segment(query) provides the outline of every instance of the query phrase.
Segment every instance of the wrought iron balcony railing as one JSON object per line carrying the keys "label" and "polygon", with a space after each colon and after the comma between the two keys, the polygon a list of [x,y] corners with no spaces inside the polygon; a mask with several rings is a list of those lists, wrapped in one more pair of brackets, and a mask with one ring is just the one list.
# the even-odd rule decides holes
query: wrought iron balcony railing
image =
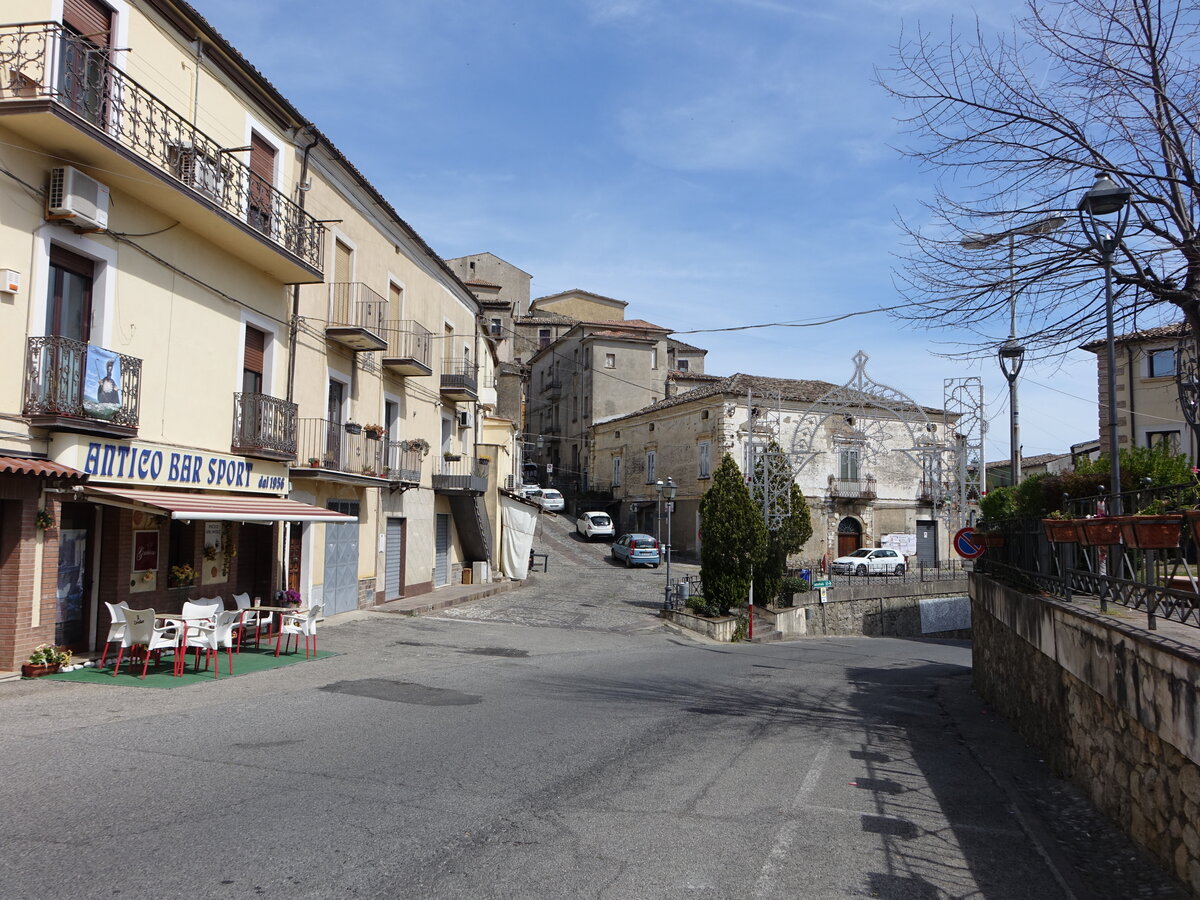
{"label": "wrought iron balcony railing", "polygon": [[465,493],[480,494],[486,492],[490,466],[474,458],[444,458],[438,459],[438,465],[433,477],[433,487],[435,492],[448,493]]}
{"label": "wrought iron balcony railing", "polygon": [[325,419],[299,418],[298,422],[297,469],[310,468],[380,478],[386,477],[383,447],[384,441],[369,437],[365,432],[353,433],[347,431],[345,424]]}
{"label": "wrought iron balcony railing", "polygon": [[113,66],[108,53],[53,22],[0,26],[0,107],[31,100],[51,100],[176,181],[260,233],[314,269],[321,270],[324,226],[246,165],[231,157],[229,150],[203,132],[129,76]]}
{"label": "wrought iron balcony railing", "polygon": [[297,416],[298,408],[295,403],[258,393],[234,393],[234,416],[231,449],[233,453],[269,459],[290,460],[295,457],[297,445]]}
{"label": "wrought iron balcony railing", "polygon": [[397,481],[409,484],[420,484],[422,453],[421,449],[411,448],[408,441],[387,441],[384,448],[386,477],[391,481]]}
{"label": "wrought iron balcony railing", "polygon": [[876,478],[869,476],[865,476],[854,479],[844,479],[830,475],[829,480],[829,495],[831,499],[842,500],[868,500],[877,498],[876,485]]}
{"label": "wrought iron balcony railing", "polygon": [[95,433],[135,436],[139,422],[141,360],[93,345],[58,336],[37,336],[28,338],[24,385],[23,415],[30,418],[32,424]]}
{"label": "wrought iron balcony railing", "polygon": [[442,393],[452,399],[468,401],[478,399],[478,382],[477,378],[478,366],[466,358],[447,358],[443,362],[440,387]]}
{"label": "wrought iron balcony railing", "polygon": [[326,335],[358,351],[375,351],[387,349],[388,341],[383,335],[387,304],[385,299],[362,282],[330,283]]}
{"label": "wrought iron balcony railing", "polygon": [[388,344],[382,358],[382,365],[398,374],[409,375],[432,375],[431,356],[432,336],[430,331],[415,321],[407,320],[390,320],[384,326],[383,334]]}

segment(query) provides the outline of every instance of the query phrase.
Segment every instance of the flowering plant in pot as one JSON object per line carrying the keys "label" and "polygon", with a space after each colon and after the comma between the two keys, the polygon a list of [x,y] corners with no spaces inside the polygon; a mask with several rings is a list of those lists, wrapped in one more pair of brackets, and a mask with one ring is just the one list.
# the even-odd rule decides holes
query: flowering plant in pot
{"label": "flowering plant in pot", "polygon": [[300,592],[293,589],[279,590],[274,597],[279,606],[297,607],[301,605],[302,599]]}
{"label": "flowering plant in pot", "polygon": [[72,656],[71,650],[61,649],[49,644],[43,644],[34,649],[29,656],[28,662],[22,665],[22,676],[27,677],[37,677],[58,672],[62,666],[69,664]]}

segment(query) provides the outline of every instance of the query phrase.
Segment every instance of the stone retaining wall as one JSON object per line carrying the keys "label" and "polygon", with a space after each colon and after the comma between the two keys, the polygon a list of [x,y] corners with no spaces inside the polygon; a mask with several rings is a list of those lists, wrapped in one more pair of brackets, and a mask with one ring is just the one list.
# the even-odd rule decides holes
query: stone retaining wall
{"label": "stone retaining wall", "polygon": [[[817,591],[794,595],[793,601],[806,610],[806,632],[808,636],[877,636],[902,637],[937,636],[943,638],[971,639],[970,621],[957,621],[967,617],[950,617],[949,627],[940,627],[931,612],[944,601],[967,597],[968,587],[965,580],[950,581],[902,582],[846,587],[839,586],[829,590],[829,602],[820,603]],[[960,603],[962,611],[966,612],[967,602],[964,598]]]}
{"label": "stone retaining wall", "polygon": [[1013,724],[1058,773],[1079,785],[1099,808],[1200,897],[1200,699],[1200,651],[1096,612],[1046,598],[1031,596],[976,575],[971,580],[974,683],[978,692]]}

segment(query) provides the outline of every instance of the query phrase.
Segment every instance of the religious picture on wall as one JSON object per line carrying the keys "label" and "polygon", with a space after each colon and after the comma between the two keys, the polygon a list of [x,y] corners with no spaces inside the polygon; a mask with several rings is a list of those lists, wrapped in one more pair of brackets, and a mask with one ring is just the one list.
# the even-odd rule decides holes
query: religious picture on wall
{"label": "religious picture on wall", "polygon": [[121,407],[121,371],[119,355],[109,350],[95,346],[88,346],[84,379],[84,405],[89,414],[97,418],[112,419]]}

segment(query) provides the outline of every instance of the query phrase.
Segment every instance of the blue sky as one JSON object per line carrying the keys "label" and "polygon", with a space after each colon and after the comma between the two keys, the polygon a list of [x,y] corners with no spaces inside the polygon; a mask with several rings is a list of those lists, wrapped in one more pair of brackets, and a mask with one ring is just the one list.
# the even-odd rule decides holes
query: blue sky
{"label": "blue sky", "polygon": [[[974,13],[951,2],[757,0],[341,0],[335,7],[310,0],[193,0],[199,10],[346,153],[430,245],[446,258],[488,250],[533,274],[534,297],[578,287],[630,302],[626,314],[681,331],[771,322],[815,320],[899,303],[893,278],[902,239],[896,216],[921,220],[920,200],[931,195],[933,178],[892,148],[907,143],[896,121],[903,111],[875,82],[875,67],[888,67],[903,25],[944,30],[954,14],[964,23]],[[942,406],[944,379],[980,375],[992,424],[986,443],[989,461],[1008,458],[1008,391],[993,356],[974,364],[938,358],[938,352],[959,349],[955,331],[920,332],[879,312],[824,326],[677,336],[709,350],[707,371],[847,381],[856,350],[867,352],[870,375],[930,406]],[[1060,452],[1097,434],[1094,356],[1074,350],[1064,362],[1028,363],[1020,386],[1024,454]],[[988,22],[1002,26],[1017,6],[1006,1],[986,4]]]}

